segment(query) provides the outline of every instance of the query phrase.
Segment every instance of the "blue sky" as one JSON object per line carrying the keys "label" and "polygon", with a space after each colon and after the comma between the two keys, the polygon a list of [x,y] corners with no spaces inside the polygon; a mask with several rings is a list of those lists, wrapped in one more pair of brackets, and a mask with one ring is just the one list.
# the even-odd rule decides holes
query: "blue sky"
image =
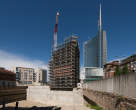
{"label": "blue sky", "polygon": [[[58,43],[61,43],[64,39],[64,38],[69,36],[73,34],[77,35],[79,38],[80,47],[81,55],[80,53],[81,59],[81,66],[82,64],[82,46],[83,42],[93,37],[97,34],[98,26],[98,10],[99,0],[1,0],[0,3],[0,48],[1,52],[5,52],[13,55],[19,57],[31,60],[31,61],[36,60],[44,62],[47,65],[49,60],[52,45],[55,20],[56,12],[59,8],[60,12],[58,32]],[[112,60],[116,58],[120,58],[136,53],[136,6],[135,8],[136,0],[102,0],[102,11],[103,29],[107,30],[108,60]]]}

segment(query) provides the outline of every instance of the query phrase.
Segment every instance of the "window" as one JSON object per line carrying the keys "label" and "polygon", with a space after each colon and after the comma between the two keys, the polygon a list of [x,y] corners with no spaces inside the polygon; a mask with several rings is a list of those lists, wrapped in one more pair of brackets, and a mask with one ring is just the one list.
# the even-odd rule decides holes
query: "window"
{"label": "window", "polygon": [[24,72],[24,80],[27,80],[27,72]]}

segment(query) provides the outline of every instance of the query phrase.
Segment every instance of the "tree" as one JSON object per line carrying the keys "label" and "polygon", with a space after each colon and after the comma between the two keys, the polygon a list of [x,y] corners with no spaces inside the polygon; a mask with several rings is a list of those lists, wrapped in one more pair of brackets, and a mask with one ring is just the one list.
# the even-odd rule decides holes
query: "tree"
{"label": "tree", "polygon": [[129,72],[128,67],[129,66],[125,65],[122,70],[122,74],[127,74]]}
{"label": "tree", "polygon": [[118,65],[115,71],[115,76],[118,75],[122,74],[121,73],[120,67]]}

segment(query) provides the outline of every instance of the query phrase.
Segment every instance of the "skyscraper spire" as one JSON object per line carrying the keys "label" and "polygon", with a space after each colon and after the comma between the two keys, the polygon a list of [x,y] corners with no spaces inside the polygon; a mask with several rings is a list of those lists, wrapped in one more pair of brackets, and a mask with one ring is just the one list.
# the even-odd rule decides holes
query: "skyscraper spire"
{"label": "skyscraper spire", "polygon": [[102,29],[102,17],[101,8],[101,4],[100,2],[99,10],[99,14],[98,27],[99,31],[103,30]]}
{"label": "skyscraper spire", "polygon": [[103,64],[102,57],[103,56],[102,53],[103,55],[102,48],[102,43],[103,45],[102,40],[102,21],[101,8],[101,4],[100,2],[99,9],[99,17],[98,24],[98,28],[99,42],[99,67],[102,67],[103,66],[102,62]]}

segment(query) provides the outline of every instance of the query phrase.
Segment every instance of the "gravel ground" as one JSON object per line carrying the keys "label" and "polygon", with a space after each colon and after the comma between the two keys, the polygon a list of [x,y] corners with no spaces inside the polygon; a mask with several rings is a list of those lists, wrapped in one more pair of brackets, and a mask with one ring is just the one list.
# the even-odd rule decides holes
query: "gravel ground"
{"label": "gravel ground", "polygon": [[[20,101],[19,104],[19,110],[92,110],[90,109],[85,106],[60,106],[56,107],[49,105],[44,104],[36,102],[31,102],[33,101],[29,102],[31,101]],[[15,110],[15,105],[17,104],[13,103],[8,103],[10,104],[6,104],[6,110]],[[0,104],[0,110],[2,110],[1,107],[2,107]],[[57,109],[52,109],[55,108]]]}

